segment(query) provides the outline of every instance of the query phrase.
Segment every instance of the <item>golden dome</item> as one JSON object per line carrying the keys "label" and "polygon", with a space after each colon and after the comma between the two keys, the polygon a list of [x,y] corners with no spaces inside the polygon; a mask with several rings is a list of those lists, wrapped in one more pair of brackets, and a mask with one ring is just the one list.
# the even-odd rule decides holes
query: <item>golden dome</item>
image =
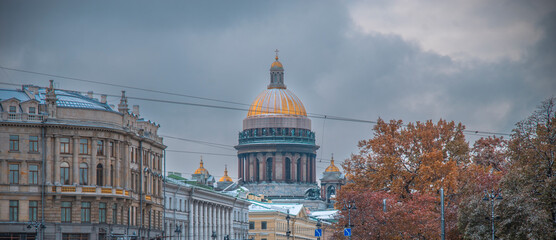
{"label": "golden dome", "polygon": [[276,61],[275,61],[271,64],[271,68],[277,67],[282,68],[283,68],[283,64],[282,66],[281,62],[278,61],[278,57],[276,57]]}
{"label": "golden dome", "polygon": [[227,165],[224,172],[224,176],[220,178],[219,182],[231,182],[233,181],[231,177],[228,176]]}
{"label": "golden dome", "polygon": [[339,170],[334,164],[334,160],[332,156],[331,163],[326,169],[325,172],[339,172]]}
{"label": "golden dome", "polygon": [[208,175],[208,171],[204,168],[204,166],[202,158],[201,157],[200,163],[200,167],[193,173],[196,174],[203,174]]}
{"label": "golden dome", "polygon": [[275,67],[279,68],[283,68],[283,65],[277,60],[279,59],[278,56],[278,52],[279,52],[277,48],[276,50],[275,63],[274,61],[271,65],[271,69],[275,68]]}
{"label": "golden dome", "polygon": [[294,115],[303,116],[307,116],[306,111],[301,101],[290,91],[286,89],[278,88],[272,88],[264,91],[256,98],[250,106],[247,117],[256,116],[271,114]]}

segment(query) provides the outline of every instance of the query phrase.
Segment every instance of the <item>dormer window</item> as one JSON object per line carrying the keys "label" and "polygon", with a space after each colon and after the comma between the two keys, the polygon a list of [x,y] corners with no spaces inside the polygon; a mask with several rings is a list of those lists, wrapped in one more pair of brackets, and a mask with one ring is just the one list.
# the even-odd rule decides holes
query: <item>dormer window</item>
{"label": "dormer window", "polygon": [[12,113],[16,113],[16,106],[9,106],[9,112]]}
{"label": "dormer window", "polygon": [[36,114],[36,108],[34,107],[29,107],[29,114]]}

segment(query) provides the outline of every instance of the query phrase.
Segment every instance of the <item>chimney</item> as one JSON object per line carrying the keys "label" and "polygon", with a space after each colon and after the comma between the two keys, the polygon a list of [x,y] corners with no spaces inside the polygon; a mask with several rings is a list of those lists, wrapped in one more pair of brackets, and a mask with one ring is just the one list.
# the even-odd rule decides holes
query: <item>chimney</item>
{"label": "chimney", "polygon": [[89,98],[93,98],[93,91],[88,91],[87,94]]}
{"label": "chimney", "polygon": [[139,116],[139,105],[133,105],[133,108],[132,113],[137,116]]}
{"label": "chimney", "polygon": [[101,96],[101,101],[100,102],[104,104],[108,103],[107,102],[107,95],[103,94]]}

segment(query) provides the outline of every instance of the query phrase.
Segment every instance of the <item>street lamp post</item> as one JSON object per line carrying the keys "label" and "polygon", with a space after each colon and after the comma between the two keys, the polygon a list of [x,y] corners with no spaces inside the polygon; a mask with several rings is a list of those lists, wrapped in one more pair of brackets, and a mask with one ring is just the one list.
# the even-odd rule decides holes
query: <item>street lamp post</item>
{"label": "street lamp post", "polygon": [[286,236],[288,240],[290,239],[290,237],[291,233],[289,223],[290,219],[289,208],[287,211],[286,222],[287,220],[287,227]]}
{"label": "street lamp post", "polygon": [[[354,200],[349,201],[344,201],[344,206],[342,210],[344,210],[342,211],[348,210],[348,226],[347,224],[346,228],[351,228],[354,226],[351,223],[351,210],[353,209],[355,212],[356,208],[357,210]],[[351,233],[350,236],[347,238],[351,240]]]}
{"label": "street lamp post", "polygon": [[[320,218],[319,220],[318,218],[316,226],[318,230],[319,229],[320,230],[322,225],[321,222]],[[320,240],[320,236],[316,238],[318,239],[316,240]]]}
{"label": "street lamp post", "polygon": [[35,222],[31,222],[27,225],[27,229],[29,229],[34,228],[36,233],[37,239],[41,239],[39,234],[39,230],[41,231],[47,227],[41,222],[39,221],[33,221]]}
{"label": "street lamp post", "polygon": [[177,235],[177,239],[179,240],[180,239],[180,235],[182,231],[181,229],[181,225],[179,225],[175,228],[177,229],[174,231]]}
{"label": "street lamp post", "polygon": [[491,226],[492,240],[496,239],[495,238],[495,234],[494,217],[494,200],[501,200],[503,199],[499,191],[497,191],[491,190],[490,194],[489,192],[485,190],[485,195],[483,199],[485,201],[490,201],[491,209],[491,216],[490,220],[491,222]]}

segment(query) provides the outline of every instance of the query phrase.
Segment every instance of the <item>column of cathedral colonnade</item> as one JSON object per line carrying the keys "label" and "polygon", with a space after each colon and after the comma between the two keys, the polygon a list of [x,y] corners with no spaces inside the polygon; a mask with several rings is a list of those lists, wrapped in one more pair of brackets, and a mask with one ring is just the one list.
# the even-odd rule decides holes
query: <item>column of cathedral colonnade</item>
{"label": "column of cathedral colonnade", "polygon": [[238,164],[239,168],[238,173],[238,177],[242,179],[243,182],[268,182],[267,169],[267,159],[272,159],[272,182],[286,182],[286,159],[290,159],[290,177],[289,181],[293,182],[312,183],[316,183],[316,155],[311,153],[275,153],[247,153],[245,154],[240,154],[238,158]]}

